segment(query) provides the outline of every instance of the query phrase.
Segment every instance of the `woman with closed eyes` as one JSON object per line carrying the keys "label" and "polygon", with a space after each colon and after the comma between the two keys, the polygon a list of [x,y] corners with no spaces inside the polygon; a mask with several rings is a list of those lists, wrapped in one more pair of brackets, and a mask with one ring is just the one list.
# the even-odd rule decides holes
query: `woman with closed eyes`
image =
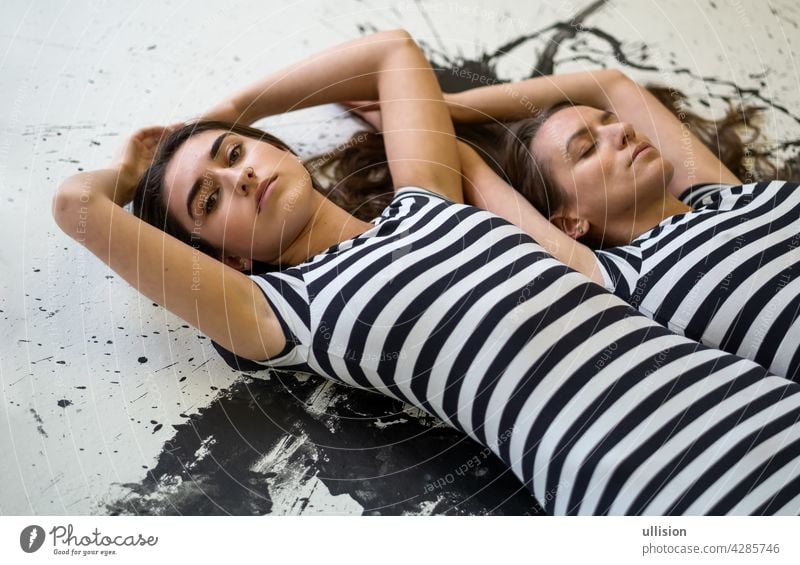
{"label": "woman with closed eyes", "polygon": [[697,117],[680,105],[677,91],[661,89],[659,98],[617,70],[540,77],[512,84],[483,87],[445,96],[455,122],[465,124],[504,120],[515,122],[494,128],[496,137],[488,144],[485,138],[477,145],[488,165],[472,149],[464,147],[465,199],[470,203],[492,211],[519,225],[549,252],[666,327],[702,343],[754,360],[778,375],[800,382],[800,192],[797,183],[772,179],[777,172],[763,165],[756,171],[745,167],[749,151],[735,132],[737,124],[756,133],[752,108],[736,110],[709,128],[702,142]]}

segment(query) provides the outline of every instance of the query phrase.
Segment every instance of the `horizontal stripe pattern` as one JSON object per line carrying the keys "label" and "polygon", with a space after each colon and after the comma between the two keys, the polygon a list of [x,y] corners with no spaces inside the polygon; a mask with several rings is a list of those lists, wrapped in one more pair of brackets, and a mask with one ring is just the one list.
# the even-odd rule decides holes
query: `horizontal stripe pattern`
{"label": "horizontal stripe pattern", "polygon": [[755,361],[776,374],[800,382],[800,333],[796,329],[800,313],[800,192],[795,182],[774,181],[732,186],[711,184],[693,187],[681,196],[684,202],[697,208],[693,211],[669,218],[628,245],[595,252],[607,288],[645,314],[673,331],[708,345]]}
{"label": "horizontal stripe pattern", "polygon": [[[278,272],[253,277],[282,321],[288,349],[261,366],[295,370],[299,367],[346,384],[385,394],[417,406],[490,448],[534,494],[541,505],[552,514],[648,514],[729,512],[800,514],[800,470],[792,466],[800,457],[800,446],[791,440],[800,430],[800,422],[791,418],[800,385],[770,374],[756,363],[705,347],[671,332],[635,311],[626,303],[551,257],[525,233],[492,213],[453,202],[423,189],[409,186],[398,191],[391,204],[364,234],[339,244],[297,266]],[[752,439],[753,430],[768,430],[762,437]],[[778,456],[772,464],[767,456],[773,448]]]}

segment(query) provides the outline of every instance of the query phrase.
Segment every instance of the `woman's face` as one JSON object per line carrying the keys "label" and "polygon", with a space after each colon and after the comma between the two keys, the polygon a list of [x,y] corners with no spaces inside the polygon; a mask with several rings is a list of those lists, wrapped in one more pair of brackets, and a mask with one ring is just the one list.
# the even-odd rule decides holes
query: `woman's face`
{"label": "woman's face", "polygon": [[313,216],[313,190],[310,174],[295,155],[265,142],[222,130],[207,130],[192,136],[178,149],[166,168],[164,190],[168,210],[189,232],[193,238],[201,238],[222,252],[226,263],[238,268],[248,268],[250,259],[277,264],[280,256],[298,236]]}
{"label": "woman's face", "polygon": [[662,197],[673,172],[672,167],[648,139],[636,133],[631,124],[619,121],[615,115],[589,106],[573,106],[558,111],[545,122],[532,140],[530,149],[548,169],[553,180],[565,193],[565,205],[553,215],[555,223],[559,224],[558,218],[569,217],[584,220],[589,223],[584,232],[600,237],[612,223],[629,226],[636,213]]}

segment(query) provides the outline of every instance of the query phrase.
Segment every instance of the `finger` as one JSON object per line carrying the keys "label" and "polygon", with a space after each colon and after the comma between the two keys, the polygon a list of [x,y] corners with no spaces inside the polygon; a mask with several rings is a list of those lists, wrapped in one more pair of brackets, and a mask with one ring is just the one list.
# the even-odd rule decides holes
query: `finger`
{"label": "finger", "polygon": [[143,142],[149,148],[153,148],[176,129],[171,129],[175,124],[168,126],[153,126],[140,130],[139,135],[136,137]]}
{"label": "finger", "polygon": [[153,125],[151,126],[143,127],[137,132],[145,136],[154,134],[164,130],[165,129],[163,125]]}
{"label": "finger", "polygon": [[138,136],[142,138],[149,137],[159,137],[171,131],[173,127],[178,127],[184,125],[181,123],[176,123],[168,126],[160,125],[149,126],[141,129],[137,132]]}
{"label": "finger", "polygon": [[138,142],[143,143],[149,138],[153,136],[155,132],[153,127],[147,127],[136,130],[130,137],[129,140],[133,142]]}

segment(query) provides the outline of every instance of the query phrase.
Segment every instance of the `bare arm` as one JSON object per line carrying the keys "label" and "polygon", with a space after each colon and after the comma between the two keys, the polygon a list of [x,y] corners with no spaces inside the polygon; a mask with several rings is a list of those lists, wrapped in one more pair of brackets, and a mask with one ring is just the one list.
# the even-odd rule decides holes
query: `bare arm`
{"label": "bare arm", "polygon": [[280,326],[265,298],[254,282],[245,275],[212,258],[130,214],[121,207],[131,199],[137,180],[152,158],[158,140],[166,128],[153,127],[139,130],[126,143],[121,154],[108,168],[74,175],[62,183],[53,200],[53,215],[60,228],[83,245],[148,298],[182,318],[224,347],[243,357],[255,360],[270,358],[283,349],[285,342]]}
{"label": "bare arm", "polygon": [[385,145],[394,186],[417,185],[442,194],[457,202],[462,201],[458,158],[452,122],[437,80],[425,56],[407,32],[398,30],[379,33],[342,44],[313,56],[300,63],[269,75],[235,93],[209,112],[208,116],[218,117],[225,114],[238,117],[239,122],[252,123],[267,116],[317,105],[357,99],[379,100],[381,104]]}
{"label": "bare arm", "polygon": [[454,120],[467,123],[485,122],[492,120],[515,120],[529,117],[539,110],[566,101],[581,105],[588,105],[615,113],[620,120],[631,123],[637,132],[648,137],[674,168],[674,174],[666,189],[676,197],[691,184],[708,182],[737,184],[741,182],[688,128],[644,88],[618,70],[600,70],[587,72],[539,77],[509,84],[482,87],[447,96]]}
{"label": "bare arm", "polygon": [[464,196],[467,203],[490,211],[516,225],[531,236],[549,253],[555,258],[588,277],[601,286],[605,283],[596,267],[597,263],[594,253],[586,246],[576,241],[561,231],[542,215],[518,192],[500,178],[483,160],[474,149],[459,141],[458,146],[462,167]]}

